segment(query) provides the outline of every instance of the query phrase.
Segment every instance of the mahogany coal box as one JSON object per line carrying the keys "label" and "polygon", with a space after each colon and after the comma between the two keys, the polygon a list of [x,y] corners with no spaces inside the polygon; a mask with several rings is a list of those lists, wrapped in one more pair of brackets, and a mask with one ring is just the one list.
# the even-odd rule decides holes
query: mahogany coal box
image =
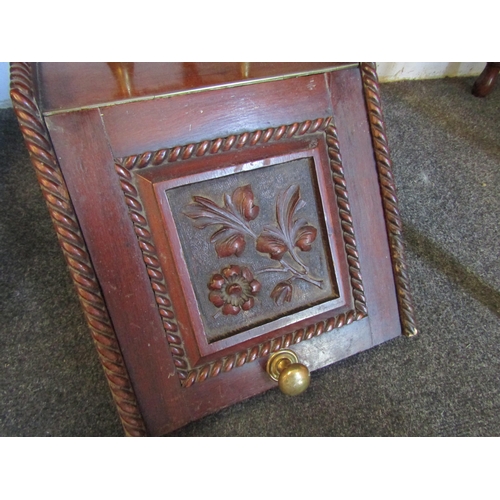
{"label": "mahogany coal box", "polygon": [[308,388],[310,372],[403,334],[409,337],[417,333],[403,249],[400,221],[374,63],[11,63],[11,98],[42,190],[125,431],[126,435],[163,435],[204,416],[279,385],[284,394],[297,394]]}

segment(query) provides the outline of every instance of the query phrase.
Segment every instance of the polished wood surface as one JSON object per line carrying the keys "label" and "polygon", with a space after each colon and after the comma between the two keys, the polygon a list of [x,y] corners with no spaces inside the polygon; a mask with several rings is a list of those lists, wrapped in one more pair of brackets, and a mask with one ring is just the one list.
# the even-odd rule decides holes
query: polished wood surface
{"label": "polished wood surface", "polygon": [[338,69],[355,63],[211,63],[207,62],[197,63],[90,63],[46,63],[37,66],[39,91],[42,110],[46,113],[98,105],[109,105],[117,101],[142,99],[182,92],[190,92],[200,89],[238,85],[249,82],[270,79],[279,79],[296,75],[318,73],[324,71]]}
{"label": "polished wood surface", "polygon": [[[387,227],[372,140],[371,122],[365,103],[365,86],[358,65],[330,71],[239,86],[253,69],[236,64],[212,66],[206,63],[191,72],[176,62],[168,66],[125,66],[87,65],[56,65],[52,63],[37,65],[45,122],[97,277],[111,321],[107,329],[115,333],[120,346],[104,359],[111,367],[122,355],[148,434],[162,435],[210,413],[277,386],[266,373],[266,362],[271,353],[290,346],[312,371],[395,337],[402,333]],[[185,292],[191,277],[184,271],[179,272],[179,262],[183,265],[182,248],[171,244],[172,233],[154,196],[162,192],[162,182],[201,173],[208,179],[217,179],[216,171],[275,158],[293,159],[297,151],[315,150],[321,184],[317,191],[323,202],[320,212],[331,211],[325,226],[336,243],[330,247],[335,254],[336,276],[344,303],[337,308],[254,335],[236,334],[220,350],[202,345],[202,337],[189,329],[197,309],[196,300]],[[184,91],[220,82],[238,82],[238,85],[193,94]],[[279,74],[299,74],[305,65],[283,65]],[[255,66],[255,74],[270,75],[274,66]],[[324,129],[307,130],[319,119],[327,120]],[[157,93],[172,93],[169,99],[146,99]],[[100,311],[96,309],[92,319],[97,325]],[[167,83],[160,78],[168,72],[172,77]],[[95,84],[98,74],[103,77],[102,85]],[[311,64],[308,71],[321,69]],[[129,93],[128,99],[115,93]],[[56,190],[51,199],[58,201]]]}
{"label": "polished wood surface", "polygon": [[493,90],[495,86],[500,70],[500,62],[488,62],[486,66],[483,71],[476,80],[473,86],[472,90],[472,94],[477,97],[485,97],[489,95]]}
{"label": "polished wood surface", "polygon": [[[149,101],[128,102],[126,106],[113,106],[102,108],[101,112],[106,123],[106,129],[113,146],[114,154],[119,157],[175,146],[187,142],[195,143],[209,138],[224,137],[247,130],[255,130],[263,126],[262,115],[266,111],[268,118],[264,126],[275,127],[289,122],[291,115],[299,121],[328,115],[330,104],[329,95],[324,75],[313,75],[306,78],[296,78],[285,80],[279,83],[280,93],[275,92],[276,82],[269,82],[253,85],[178,96],[174,98],[154,100],[154,105]],[[137,122],[147,122],[149,127],[137,127]],[[308,86],[304,91],[304,80]],[[132,133],[135,140],[129,140]]]}

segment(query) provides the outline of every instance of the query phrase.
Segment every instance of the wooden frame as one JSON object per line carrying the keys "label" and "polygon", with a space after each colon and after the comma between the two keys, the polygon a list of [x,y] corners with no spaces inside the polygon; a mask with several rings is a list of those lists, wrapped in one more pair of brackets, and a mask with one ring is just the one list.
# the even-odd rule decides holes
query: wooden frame
{"label": "wooden frame", "polygon": [[[171,216],[167,218],[168,232],[162,228],[160,212],[172,213],[167,201],[157,195],[164,189],[189,184],[208,176],[214,179],[214,168],[219,173],[215,176],[230,176],[241,170],[251,170],[288,160],[310,157],[314,159],[315,169],[320,180],[319,184],[327,226],[331,234],[329,243],[336,266],[342,295],[330,304],[308,308],[308,316],[304,319],[304,313],[295,315],[306,328],[315,327],[314,323],[326,318],[333,324],[338,323],[340,314],[344,318],[361,319],[367,314],[356,250],[356,244],[352,225],[345,225],[343,232],[332,223],[343,213],[344,221],[351,219],[346,189],[341,187],[344,179],[340,157],[335,147],[336,130],[330,117],[245,134],[245,144],[237,137],[202,142],[191,147],[175,147],[170,151],[157,151],[148,157],[164,159],[151,167],[151,161],[136,162],[136,157],[121,158],[115,166],[143,254],[145,263],[150,269],[151,284],[159,305],[159,313],[163,315],[166,337],[175,358],[179,360],[178,374],[186,387],[197,381],[203,381],[207,376],[215,376],[234,367],[234,358],[252,361],[269,353],[265,341],[299,330],[295,325],[299,320],[288,315],[283,321],[268,322],[256,331],[252,330],[211,345],[206,343],[198,309],[192,317],[182,317],[182,324],[194,324],[196,342],[186,345],[178,328],[174,312],[175,300],[163,291],[175,287],[178,300],[177,310],[188,311],[188,304],[196,301],[182,253],[182,248],[175,233],[175,224]],[[258,341],[251,351],[257,353],[246,357],[244,352],[239,352],[239,345],[256,337]],[[152,228],[148,222],[144,205],[139,195],[141,191],[155,217],[157,227]],[[247,144],[246,154],[241,154],[236,165],[233,156],[227,157],[232,147],[228,144],[239,144],[240,152]],[[266,145],[265,161],[254,161],[263,153],[259,141]],[[222,150],[230,167],[220,168]],[[162,267],[171,269],[168,287]],[[294,344],[308,337],[295,335]],[[185,354],[190,351],[194,361],[190,363]],[[188,290],[189,298],[184,297],[181,289]],[[164,306],[165,302],[174,303],[171,309]],[[169,248],[169,240],[174,240],[174,248]],[[327,140],[333,146],[328,151]],[[209,150],[211,154],[210,158],[204,158]],[[166,256],[162,264],[160,254]],[[157,234],[156,244],[152,235]],[[182,283],[177,283],[177,277],[181,278]],[[176,262],[175,268],[168,264]],[[350,252],[350,267],[347,260]],[[250,166],[245,169],[242,162]],[[132,175],[136,171],[135,183]],[[193,369],[185,370],[190,365]]]}

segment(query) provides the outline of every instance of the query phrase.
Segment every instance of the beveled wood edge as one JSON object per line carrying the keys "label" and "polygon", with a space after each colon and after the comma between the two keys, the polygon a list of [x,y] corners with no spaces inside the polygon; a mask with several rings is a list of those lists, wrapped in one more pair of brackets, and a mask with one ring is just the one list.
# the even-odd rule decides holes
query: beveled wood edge
{"label": "beveled wood edge", "polygon": [[403,238],[403,228],[399,210],[395,184],[386,133],[385,124],[381,107],[380,89],[376,69],[376,64],[364,62],[360,64],[364,95],[367,108],[373,146],[381,193],[395,282],[403,336],[411,337],[418,334],[418,329],[416,323],[412,296],[409,283]]}
{"label": "beveled wood edge", "polygon": [[101,363],[105,373],[126,436],[145,436],[147,432],[109,314],[76,215],[46,127],[36,101],[32,64],[15,62],[10,64],[11,96],[13,107],[45,200],[65,259],[74,284]]}
{"label": "beveled wood edge", "polygon": [[[141,250],[165,329],[165,333],[182,386],[187,387],[238,367],[274,352],[361,319],[368,315],[362,281],[358,254],[350,210],[337,133],[332,116],[288,125],[253,131],[182,146],[178,146],[115,159],[115,167]],[[141,201],[132,171],[168,163],[245,147],[318,132],[324,132],[344,242],[354,303],[354,309],[248,348],[244,350],[196,367],[191,367],[185,352],[182,338],[179,334],[175,314],[172,308],[167,286]]]}

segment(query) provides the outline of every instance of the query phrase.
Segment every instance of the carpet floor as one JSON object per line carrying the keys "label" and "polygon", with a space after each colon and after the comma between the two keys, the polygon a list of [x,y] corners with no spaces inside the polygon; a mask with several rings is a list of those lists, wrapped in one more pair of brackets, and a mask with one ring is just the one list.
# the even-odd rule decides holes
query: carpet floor
{"label": "carpet floor", "polygon": [[[403,221],[409,272],[421,335],[413,339],[398,338],[313,373],[310,389],[298,398],[287,398],[275,389],[177,430],[174,436],[500,436],[500,87],[484,100],[471,96],[472,78],[447,79],[388,83],[381,86],[384,111]],[[12,109],[0,109],[0,351],[0,436],[122,436],[123,432],[59,247]]]}

